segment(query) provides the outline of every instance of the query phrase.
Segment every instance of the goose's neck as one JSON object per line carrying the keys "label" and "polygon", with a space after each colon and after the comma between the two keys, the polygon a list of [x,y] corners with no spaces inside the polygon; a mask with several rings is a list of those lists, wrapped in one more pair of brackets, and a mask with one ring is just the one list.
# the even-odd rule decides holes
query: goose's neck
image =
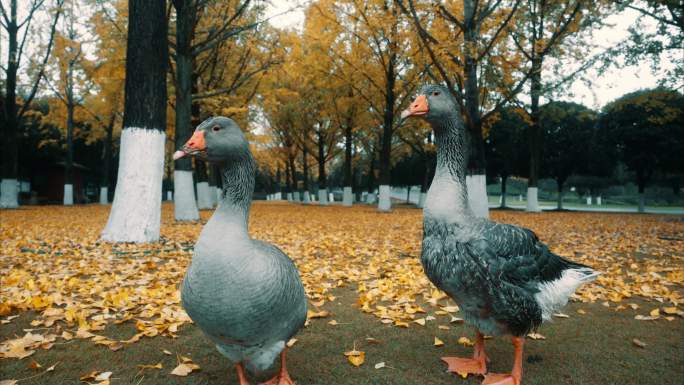
{"label": "goose's neck", "polygon": [[456,221],[470,215],[465,175],[468,156],[468,147],[463,122],[455,116],[447,119],[431,122],[436,133],[435,137],[437,149],[437,162],[434,179],[428,192],[425,208],[426,214],[435,219],[441,219],[451,221]]}
{"label": "goose's neck", "polygon": [[221,165],[220,169],[222,182],[222,189],[217,208],[212,217],[205,227],[205,230],[210,231],[212,235],[221,239],[249,239],[248,230],[248,220],[254,187],[255,161],[250,155],[235,161]]}

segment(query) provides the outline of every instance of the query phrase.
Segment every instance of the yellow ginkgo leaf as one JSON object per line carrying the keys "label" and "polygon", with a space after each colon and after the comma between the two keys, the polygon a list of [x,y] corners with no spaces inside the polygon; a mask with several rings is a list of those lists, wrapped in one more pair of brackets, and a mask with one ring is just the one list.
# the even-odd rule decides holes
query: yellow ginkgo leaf
{"label": "yellow ginkgo leaf", "polygon": [[461,337],[458,339],[458,343],[463,345],[467,347],[468,346],[474,346],[474,344],[469,338],[465,337]]}
{"label": "yellow ginkgo leaf", "polygon": [[347,359],[352,365],[357,367],[362,365],[364,363],[365,359],[365,352],[361,351],[358,351],[354,349],[354,350],[346,352],[344,354],[347,358]]}
{"label": "yellow ginkgo leaf", "polygon": [[444,345],[444,342],[440,339],[438,337],[434,337],[434,346],[439,347]]}

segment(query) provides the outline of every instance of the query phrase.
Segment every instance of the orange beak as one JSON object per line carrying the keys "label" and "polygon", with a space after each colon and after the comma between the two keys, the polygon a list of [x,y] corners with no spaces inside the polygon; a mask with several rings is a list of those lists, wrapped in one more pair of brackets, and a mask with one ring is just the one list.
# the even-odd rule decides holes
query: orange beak
{"label": "orange beak", "polygon": [[206,146],[204,132],[200,130],[196,130],[193,134],[191,138],[184,144],[180,150],[176,151],[173,155],[173,159],[177,160],[187,155],[194,155],[202,153],[206,150]]}
{"label": "orange beak", "polygon": [[414,116],[422,116],[426,115],[429,111],[429,107],[427,97],[424,95],[418,95],[414,101],[410,105],[408,109],[404,110],[401,114],[402,119]]}

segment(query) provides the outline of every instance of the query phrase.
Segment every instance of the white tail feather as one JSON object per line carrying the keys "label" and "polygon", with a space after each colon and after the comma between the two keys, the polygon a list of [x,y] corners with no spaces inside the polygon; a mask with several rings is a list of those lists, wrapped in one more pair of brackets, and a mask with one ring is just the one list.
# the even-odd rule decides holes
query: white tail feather
{"label": "white tail feather", "polygon": [[538,285],[539,292],[535,295],[535,299],[542,310],[542,319],[549,320],[554,312],[566,305],[570,296],[583,284],[593,281],[600,273],[589,268],[565,269],[560,278],[553,281],[545,282]]}

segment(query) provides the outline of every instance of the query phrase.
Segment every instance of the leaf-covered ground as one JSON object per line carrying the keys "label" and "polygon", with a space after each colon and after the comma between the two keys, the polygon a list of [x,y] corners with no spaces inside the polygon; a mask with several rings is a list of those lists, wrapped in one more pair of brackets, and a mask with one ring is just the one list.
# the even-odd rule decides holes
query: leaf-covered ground
{"label": "leaf-covered ground", "polygon": [[[164,205],[162,242],[152,245],[110,245],[96,240],[107,218],[109,207],[94,206],[40,207],[0,212],[0,380],[18,380],[22,383],[77,384],[82,376],[84,382],[103,384],[232,383],[236,380],[230,367],[191,324],[179,304],[178,284],[181,280],[201,224],[174,224],[171,205]],[[396,209],[388,215],[363,206],[353,208],[305,206],[283,203],[256,203],[251,216],[252,236],[273,242],[287,252],[298,265],[311,302],[310,325],[298,335],[290,356],[293,375],[299,384],[478,384],[479,378],[462,379],[446,374],[439,357],[445,354],[469,354],[470,329],[459,321],[458,308],[432,287],[423,274],[418,259],[420,245],[422,212],[415,209]],[[527,342],[525,384],[677,384],[684,375],[684,315],[681,295],[684,278],[684,223],[671,216],[581,213],[551,213],[492,212],[493,220],[522,225],[535,231],[554,251],[604,272],[596,282],[582,289],[573,303]],[[509,342],[502,338],[490,343],[494,370],[506,370],[511,362]],[[343,354],[354,349],[365,354],[361,366],[359,356]],[[211,215],[203,211],[203,221]]]}

